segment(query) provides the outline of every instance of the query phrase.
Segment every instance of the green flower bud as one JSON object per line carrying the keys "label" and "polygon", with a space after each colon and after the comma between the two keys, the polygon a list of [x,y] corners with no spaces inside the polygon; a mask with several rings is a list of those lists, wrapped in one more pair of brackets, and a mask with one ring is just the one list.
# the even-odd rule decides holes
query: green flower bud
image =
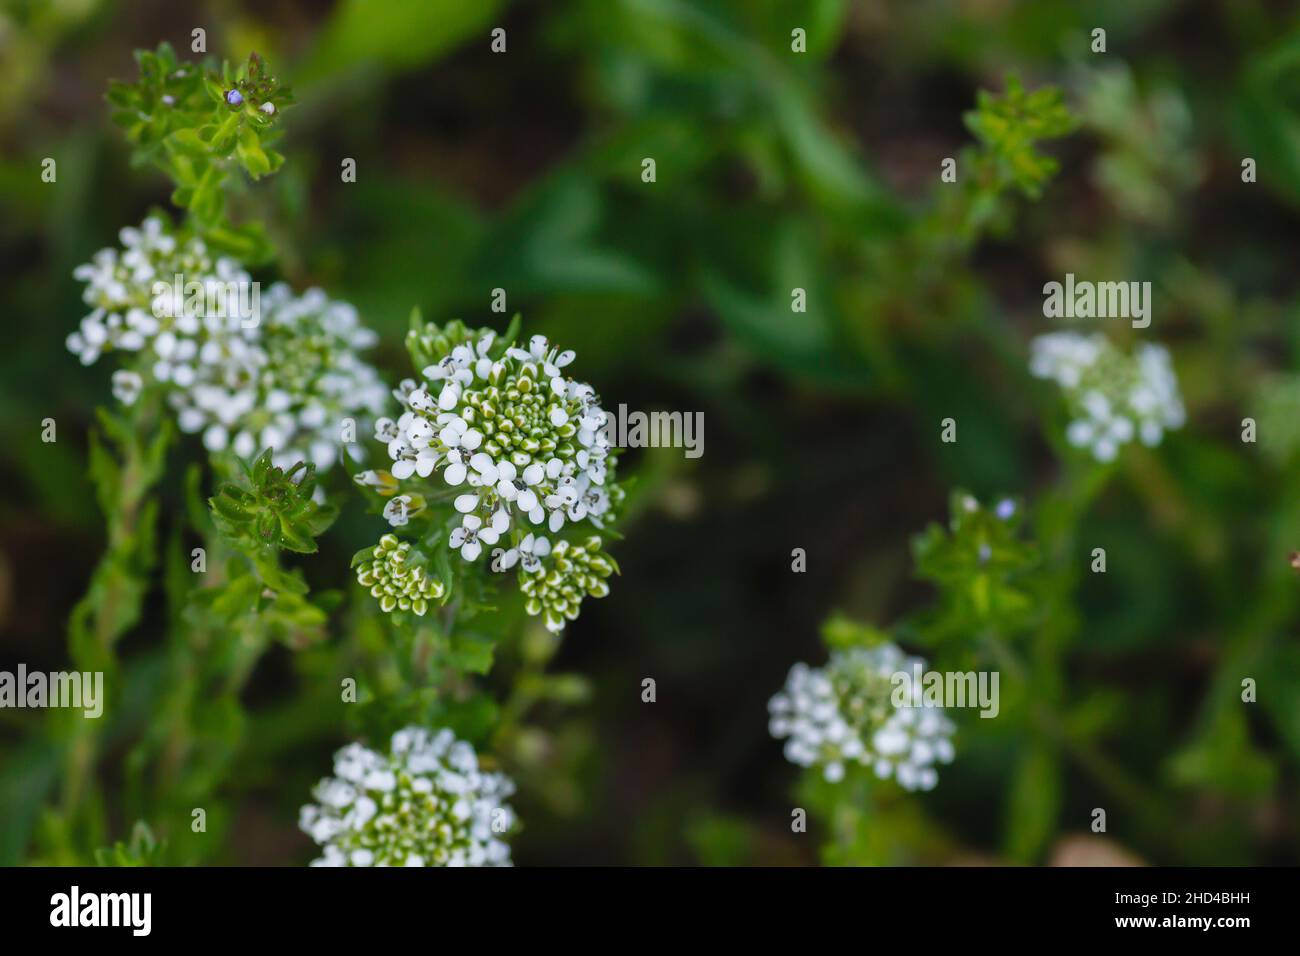
{"label": "green flower bud", "polygon": [[376,546],[370,560],[359,565],[357,569],[357,581],[379,600],[381,609],[387,614],[395,610],[412,611],[419,616],[426,614],[431,601],[441,599],[445,593],[445,585],[437,579],[428,575],[424,567],[418,565],[408,566],[408,560],[412,555],[410,543],[401,541],[393,534],[385,534]]}
{"label": "green flower bud", "polygon": [[567,621],[577,620],[582,600],[588,596],[600,598],[610,593],[606,580],[616,569],[613,559],[601,551],[601,538],[592,536],[579,546],[562,540],[555,547],[549,559],[550,567],[521,575],[520,587],[526,597],[525,609],[531,616],[541,615],[548,630],[555,632],[562,630]]}

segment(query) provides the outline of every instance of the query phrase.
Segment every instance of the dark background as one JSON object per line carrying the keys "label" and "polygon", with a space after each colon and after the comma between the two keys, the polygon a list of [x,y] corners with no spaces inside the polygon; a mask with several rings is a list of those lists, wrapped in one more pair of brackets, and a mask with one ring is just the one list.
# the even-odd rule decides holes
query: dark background
{"label": "dark background", "polygon": [[[1069,667],[1079,698],[1109,702],[1102,743],[1131,772],[1167,782],[1180,809],[1159,837],[1122,821],[1087,851],[1161,862],[1296,863],[1300,679],[1287,551],[1300,545],[1294,486],[1297,402],[1275,413],[1267,450],[1239,444],[1236,422],[1260,407],[1265,383],[1288,383],[1296,335],[1294,241],[1300,178],[1300,27],[1293,4],[1258,2],[673,2],[87,2],[6,3],[0,15],[0,246],[5,346],[1,351],[0,662],[53,670],[64,663],[63,624],[102,547],[101,520],[85,482],[85,434],[108,391],[108,365],[83,369],[61,343],[84,312],[72,269],[168,197],[156,171],[134,170],[102,100],[108,78],[133,78],[132,50],[167,40],[188,57],[190,30],[205,27],[209,52],[237,59],[256,48],[296,90],[280,175],[235,197],[237,215],[267,221],[281,258],[266,274],[353,301],[384,342],[373,357],[392,384],[409,372],[400,342],[409,312],[501,326],[487,306],[498,285],[529,325],[579,353],[575,368],[612,406],[704,412],[704,457],[690,462],[672,449],[627,455],[639,489],[611,596],[585,607],[553,666],[589,676],[594,696],[551,726],[568,758],[546,794],[521,793],[518,863],[812,863],[827,830],[814,818],[811,839],[788,830],[795,772],[767,734],[765,705],[794,661],[822,662],[819,627],[835,610],[882,626],[933,597],[911,574],[908,538],[945,514],[950,488],[1031,497],[1057,479],[1055,394],[1026,373],[1027,340],[1046,330],[1039,289],[1068,270],[1153,279],[1158,287],[1151,337],[1172,347],[1191,424],[1118,478],[1089,513],[1087,538],[1122,556],[1106,580],[1085,581],[1072,610],[1083,621]],[[961,115],[1014,69],[1028,85],[1062,84],[1082,127],[1050,148],[1063,167],[1037,203],[1007,196],[1002,225],[955,249],[914,227],[936,200],[940,160],[971,144]],[[936,792],[916,800],[933,827],[903,834],[893,862],[1003,861],[1014,824],[1006,799],[1017,739],[964,742]],[[305,749],[239,770],[226,795],[236,822],[213,861],[288,864],[311,858],[295,812],[339,743],[337,722],[322,716]],[[48,782],[32,714],[0,711],[0,863],[26,860]],[[1217,737],[1207,698],[1240,640],[1249,644],[1267,703],[1238,740]],[[346,586],[348,555],[373,540],[377,522],[354,504],[306,569],[315,586]],[[1028,863],[1061,859],[1097,804],[1089,784],[1068,771],[1053,840]],[[296,690],[290,651],[277,648],[261,662],[245,698],[255,716]],[[127,658],[156,642],[156,606],[120,649]],[[961,413],[962,441],[940,445],[939,418]],[[789,288],[809,289],[809,315],[789,314]],[[1240,183],[1240,158],[1258,158],[1260,183]],[[790,54],[791,27],[809,30],[809,54]],[[1107,27],[1108,53],[1089,53],[1088,31]],[[505,27],[509,53],[490,53],[488,32]],[[40,420],[58,420],[58,444],[40,443]],[[58,159],[58,184],[39,181],[43,157]],[[338,182],[341,158],[356,158],[357,183]],[[641,157],[656,157],[658,182],[640,182]],[[808,573],[791,573],[791,548],[807,548]],[[180,508],[179,479],[160,490],[168,508]],[[656,678],[658,702],[640,702],[642,678]],[[1241,770],[1243,751],[1263,762],[1262,776]],[[116,776],[108,759],[103,784],[110,805]]]}

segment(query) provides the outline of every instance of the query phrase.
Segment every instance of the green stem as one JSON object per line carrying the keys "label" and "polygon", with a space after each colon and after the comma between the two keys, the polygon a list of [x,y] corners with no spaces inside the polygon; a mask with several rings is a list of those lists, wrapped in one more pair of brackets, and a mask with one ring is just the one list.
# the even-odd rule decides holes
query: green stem
{"label": "green stem", "polygon": [[[110,488],[104,474],[96,475],[107,524],[107,548],[92,576],[90,586],[69,617],[69,641],[72,660],[79,669],[105,672],[110,686],[116,674],[115,643],[135,622],[155,557],[145,543],[152,541],[155,511],[148,506],[148,494],[162,476],[162,461],[173,434],[168,423],[159,423],[160,396],[147,393],[122,421],[105,420],[105,430],[120,448],[122,456]],[[75,826],[83,808],[98,749],[98,721],[73,718],[59,727],[66,741],[61,805],[64,826]],[[99,448],[92,455],[108,455]]]}

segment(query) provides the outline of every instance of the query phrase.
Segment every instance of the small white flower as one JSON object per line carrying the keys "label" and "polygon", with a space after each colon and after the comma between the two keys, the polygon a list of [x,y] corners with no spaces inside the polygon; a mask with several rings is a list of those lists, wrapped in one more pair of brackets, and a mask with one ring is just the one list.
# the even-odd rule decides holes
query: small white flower
{"label": "small white flower", "polygon": [[468,478],[473,487],[492,483],[483,479],[486,473],[490,473],[494,482],[496,472],[490,457],[484,453],[472,453],[471,450],[459,447],[452,447],[447,454],[448,465],[443,472],[445,483],[454,486],[464,484]]}
{"label": "small white flower", "polygon": [[508,570],[518,563],[525,572],[533,573],[541,569],[541,563],[540,559],[550,554],[551,550],[550,541],[546,538],[529,533],[522,540],[517,548],[512,548],[506,551],[502,558],[500,566],[502,570]]}
{"label": "small white flower", "polygon": [[426,387],[421,387],[413,389],[406,395],[406,403],[407,407],[414,411],[428,411],[434,407],[435,401],[429,392]]}
{"label": "small white flower", "polygon": [[469,427],[465,421],[459,417],[453,417],[444,426],[438,434],[439,440],[449,448],[459,448],[469,451],[476,449],[481,445],[483,438],[482,434],[475,429]]}
{"label": "small white flower", "polygon": [[571,349],[561,352],[551,349],[545,336],[538,334],[531,337],[528,351],[513,347],[507,353],[518,361],[527,362],[541,366],[547,377],[553,379],[560,376],[561,370],[571,364],[576,355]]}
{"label": "small white flower", "polygon": [[435,435],[433,424],[425,417],[415,417],[405,428],[405,438],[412,448],[418,450],[428,447]]}
{"label": "small white flower", "polygon": [[143,388],[143,379],[139,374],[128,370],[116,370],[112,376],[112,394],[125,405],[129,406],[134,404]]}
{"label": "small white flower", "polygon": [[606,462],[607,452],[599,448],[584,448],[579,450],[575,458],[578,467],[584,471],[593,483],[600,485],[604,483],[606,474]]}
{"label": "small white flower", "polygon": [[410,495],[400,495],[394,497],[387,502],[383,511],[383,517],[394,527],[402,527],[409,523],[412,499]]}
{"label": "small white flower", "polygon": [[599,528],[604,528],[604,523],[602,518],[609,510],[611,502],[608,491],[603,487],[596,485],[592,485],[584,491],[581,500],[585,508],[585,516],[592,524]]}
{"label": "small white flower", "polygon": [[475,515],[470,514],[463,517],[461,527],[453,529],[449,537],[449,544],[452,549],[459,550],[463,559],[469,561],[475,561],[482,552],[482,544],[494,545],[499,539],[499,532],[492,526],[484,526],[482,519]]}
{"label": "small white flower", "polygon": [[470,457],[470,465],[472,470],[469,474],[470,485],[494,485],[498,480],[499,471],[497,465],[489,455],[479,451]]}
{"label": "small white flower", "polygon": [[469,366],[473,356],[470,351],[462,346],[455,349],[437,363],[426,367],[422,370],[422,374],[432,381],[458,382],[462,385],[470,385],[473,380],[473,374]]}
{"label": "small white flower", "polygon": [[479,338],[475,350],[475,357],[474,372],[479,379],[488,380],[490,376],[494,363],[489,354],[491,348],[495,339],[495,333],[489,332]]}
{"label": "small white flower", "polygon": [[400,480],[405,480],[415,474],[422,478],[429,477],[441,457],[434,449],[427,447],[416,450],[401,438],[389,445],[389,452],[394,461],[391,472],[394,477]]}
{"label": "small white flower", "polygon": [[557,494],[547,495],[541,505],[529,512],[529,518],[534,524],[538,524],[545,520],[548,528],[552,533],[558,533],[563,527],[565,522],[567,509],[571,503],[564,498]]}
{"label": "small white flower", "polygon": [[444,411],[449,411],[455,408],[459,402],[462,391],[460,384],[455,381],[447,381],[442,388],[439,394],[437,402],[438,407]]}
{"label": "small white flower", "polygon": [[393,396],[403,407],[408,407],[408,398],[411,392],[415,391],[419,387],[413,379],[408,378],[400,381],[398,387],[391,392]]}
{"label": "small white flower", "polygon": [[497,492],[506,502],[514,502],[521,511],[528,513],[538,506],[538,497],[533,489],[541,483],[545,475],[543,466],[535,462],[528,465],[521,472],[511,461],[503,461],[497,466],[498,480],[496,487]]}

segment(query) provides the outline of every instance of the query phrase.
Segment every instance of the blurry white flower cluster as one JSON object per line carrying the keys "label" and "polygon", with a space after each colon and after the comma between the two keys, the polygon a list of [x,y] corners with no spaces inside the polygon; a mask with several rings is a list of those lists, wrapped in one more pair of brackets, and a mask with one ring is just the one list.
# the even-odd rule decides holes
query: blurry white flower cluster
{"label": "blurry white flower cluster", "polygon": [[802,767],[820,767],[826,780],[833,783],[844,778],[847,763],[860,763],[882,779],[894,778],[906,790],[929,790],[938,783],[937,763],[948,763],[955,757],[951,737],[955,729],[940,707],[925,705],[919,698],[919,686],[909,707],[895,707],[893,675],[911,672],[920,659],[905,655],[895,644],[887,643],[872,647],[833,651],[824,669],[797,663],[791,668],[784,689],[771,698],[769,730],[776,739],[785,739],[784,752],[788,760]]}
{"label": "blurry white flower cluster", "polygon": [[1071,446],[1088,449],[1099,462],[1113,461],[1122,446],[1136,439],[1149,446],[1159,445],[1166,430],[1179,428],[1185,423],[1185,412],[1169,353],[1162,345],[1140,344],[1131,355],[1121,352],[1101,333],[1087,335],[1071,332],[1056,332],[1037,337],[1031,345],[1030,371],[1036,377],[1054,380],[1063,388],[1073,418],[1065,434]]}
{"label": "blurry white flower cluster", "polygon": [[[512,532],[517,544],[497,566],[503,571],[518,562],[527,570],[549,545],[544,538],[527,539],[533,525],[557,533],[569,522],[587,521],[599,528],[620,494],[613,481],[614,461],[605,427],[606,416],[592,387],[561,374],[574,358],[572,351],[557,352],[542,335],[533,336],[527,350],[512,347],[493,358],[494,334],[486,332],[451,349],[440,361],[423,369],[423,381],[404,380],[394,393],[406,409],[398,420],[382,419],[376,424],[376,438],[385,443],[393,463],[391,475],[400,481],[441,474],[442,484],[465,489],[454,500],[454,508],[465,517],[448,542],[467,561],[476,561],[485,550]],[[374,479],[368,473],[357,478],[363,485]]]}
{"label": "blurry white flower cluster", "polygon": [[376,334],[360,324],[355,308],[344,302],[330,300],[320,289],[313,288],[297,296],[286,284],[276,283],[261,296],[261,317],[256,329],[242,331],[252,337],[249,348],[233,348],[202,382],[170,395],[182,431],[203,433],[204,445],[215,452],[229,446],[242,457],[249,457],[268,447],[274,450],[273,463],[283,468],[303,459],[324,470],[335,462],[342,443],[344,422],[351,419],[354,429],[368,428],[387,403],[387,390],[374,368],[359,358],[357,353],[376,344]]}
{"label": "blurry white flower cluster", "polygon": [[144,390],[158,385],[166,394],[183,431],[202,434],[205,446],[214,452],[230,448],[245,459],[271,448],[276,466],[287,467],[302,459],[325,469],[336,461],[349,418],[358,435],[367,431],[386,403],[386,391],[374,369],[358,357],[358,351],[373,345],[376,336],[359,323],[355,309],[314,289],[297,297],[287,285],[277,284],[264,295],[234,259],[214,257],[199,238],[179,238],[160,217],[149,217],[141,227],[121,230],[122,249],[103,249],[73,274],[86,283],[83,299],[92,309],[66,344],[88,366],[110,351],[120,353],[125,367],[113,373],[113,394],[126,405],[133,404]]}
{"label": "blurry white flower cluster", "polygon": [[[119,232],[122,249],[106,248],[96,253],[91,262],[75,268],[74,277],[86,283],[83,300],[93,310],[82,319],[78,329],[67,337],[67,346],[86,366],[94,363],[102,354],[112,352],[140,354],[144,368],[155,380],[187,387],[197,380],[200,367],[216,359],[209,342],[222,342],[240,331],[239,303],[227,301],[227,294],[250,279],[234,259],[213,257],[200,240],[178,241],[161,218],[149,217],[140,228],[126,227]],[[229,308],[211,310],[213,315],[176,314],[170,288],[177,275],[202,286],[204,301],[217,301]],[[168,291],[155,294],[155,283],[167,283]]]}
{"label": "blurry white flower cluster", "polygon": [[354,742],[335,754],[334,776],[322,780],[312,792],[317,803],[302,807],[299,827],[323,847],[323,855],[311,864],[321,866],[510,866],[510,846],[501,838],[515,823],[513,810],[504,802],[514,791],[514,785],[504,774],[481,771],[475,749],[445,728],[434,733],[418,727],[408,727],[393,734],[389,754],[382,754]]}

